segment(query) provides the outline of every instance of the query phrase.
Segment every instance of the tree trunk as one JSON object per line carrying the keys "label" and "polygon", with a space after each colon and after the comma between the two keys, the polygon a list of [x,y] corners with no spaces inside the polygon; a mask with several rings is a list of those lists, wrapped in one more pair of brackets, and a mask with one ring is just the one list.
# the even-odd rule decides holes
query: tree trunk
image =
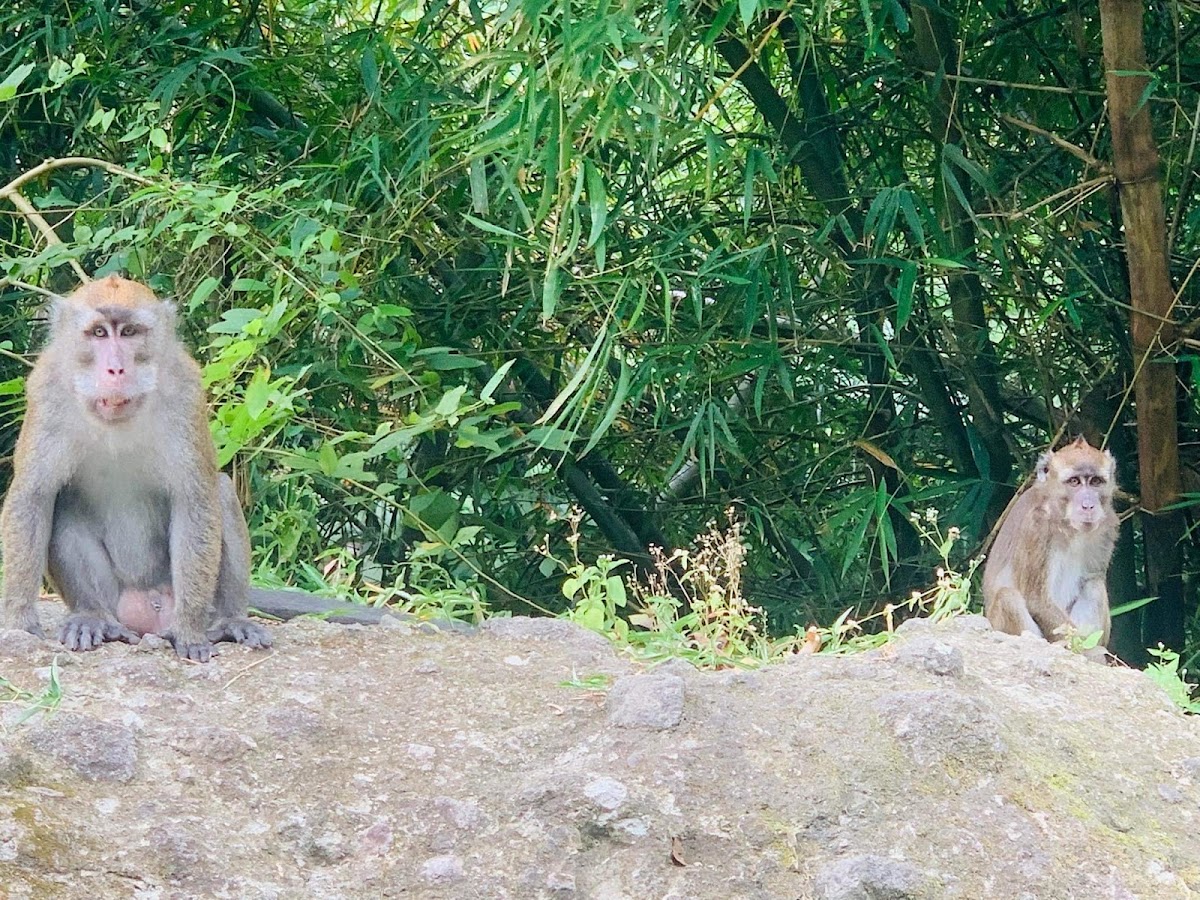
{"label": "tree trunk", "polygon": [[1148,85],[1143,38],[1144,4],[1139,0],[1101,0],[1100,8],[1114,167],[1121,206],[1129,280],[1143,533],[1148,591],[1158,598],[1146,609],[1143,637],[1152,646],[1160,642],[1181,651],[1184,633],[1180,540],[1184,531],[1181,513],[1163,511],[1178,499],[1180,484],[1176,406],[1176,376],[1172,351],[1176,335],[1172,318],[1174,295],[1169,273],[1159,157],[1144,93]]}
{"label": "tree trunk", "polygon": [[[976,257],[976,231],[969,206],[973,188],[965,174],[958,179],[961,195],[949,189],[944,156],[947,146],[957,146],[965,155],[966,145],[957,122],[955,89],[945,74],[958,75],[958,39],[954,29],[955,19],[937,4],[924,0],[911,4],[916,58],[923,69],[931,71],[930,132],[936,148],[934,203],[941,229],[941,243],[944,255],[969,261]],[[998,489],[993,491],[981,532],[986,534],[1001,515],[1012,495],[1007,484],[1012,474],[1013,462],[1004,426],[1000,367],[989,337],[983,286],[977,272],[969,268],[946,274],[957,354],[962,361],[963,381],[971,419],[988,451],[988,471],[983,473]]]}

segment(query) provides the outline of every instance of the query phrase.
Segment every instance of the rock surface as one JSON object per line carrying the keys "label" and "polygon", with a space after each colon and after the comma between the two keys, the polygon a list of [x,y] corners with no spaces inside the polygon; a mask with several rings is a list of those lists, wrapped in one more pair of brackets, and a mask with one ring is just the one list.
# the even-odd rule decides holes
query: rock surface
{"label": "rock surface", "polygon": [[[770,900],[800,898],[1172,898],[1200,892],[1200,723],[1177,712],[1141,673],[1099,666],[1041,641],[992,634],[974,617],[941,624],[906,622],[893,645],[848,657],[803,656],[763,670],[705,673],[677,662],[655,671],[615,653],[604,640],[569,625],[514,619],[465,635],[299,621],[274,627],[275,649],[262,653],[228,645],[206,666],[182,662],[159,640],[71,655],[56,644],[0,632],[0,675],[24,690],[42,691],[57,655],[62,698],[58,712],[18,723],[28,704],[0,706],[0,896],[15,898],[538,898]],[[43,603],[43,622],[54,629],[58,607]]]}

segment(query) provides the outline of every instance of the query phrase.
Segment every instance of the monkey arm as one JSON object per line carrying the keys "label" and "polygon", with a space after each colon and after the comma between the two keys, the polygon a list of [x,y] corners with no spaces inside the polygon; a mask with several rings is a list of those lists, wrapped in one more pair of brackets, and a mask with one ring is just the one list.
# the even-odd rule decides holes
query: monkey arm
{"label": "monkey arm", "polygon": [[211,646],[205,635],[212,613],[219,569],[221,548],[221,522],[215,484],[207,484],[204,478],[196,478],[195,483],[172,494],[169,546],[173,593],[176,599],[176,621],[172,638],[180,655],[206,662]]}
{"label": "monkey arm", "polygon": [[3,541],[3,585],[0,590],[3,606],[0,616],[0,624],[42,635],[35,607],[46,570],[53,525],[55,503],[59,492],[72,475],[76,461],[70,442],[62,436],[51,434],[43,411],[64,401],[56,395],[45,396],[44,376],[36,370],[27,383],[27,413],[15,448],[13,477],[0,516],[0,537]]}
{"label": "monkey arm", "polygon": [[1026,599],[1029,613],[1041,630],[1044,637],[1049,641],[1062,641],[1073,628],[1073,624],[1067,613],[1049,599],[1043,596],[1035,596]]}
{"label": "monkey arm", "polygon": [[41,635],[36,609],[36,603],[45,572],[52,525],[55,493],[41,488],[27,477],[14,479],[0,515],[0,525],[4,546],[4,566],[2,591],[3,614],[0,620],[4,626],[20,629]]}

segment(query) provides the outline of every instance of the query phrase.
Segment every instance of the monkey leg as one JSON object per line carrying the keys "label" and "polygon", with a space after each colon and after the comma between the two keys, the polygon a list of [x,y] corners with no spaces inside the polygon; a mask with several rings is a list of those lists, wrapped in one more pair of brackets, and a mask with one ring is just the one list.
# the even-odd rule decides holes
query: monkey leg
{"label": "monkey leg", "polygon": [[1079,594],[1068,608],[1068,615],[1078,634],[1086,636],[1100,631],[1099,647],[1106,647],[1110,634],[1111,619],[1106,584],[1101,576],[1084,582],[1079,589]]}
{"label": "monkey leg", "polygon": [[994,630],[1015,635],[1029,632],[1043,638],[1046,634],[1030,612],[1024,596],[1015,588],[1006,587],[998,590],[986,605],[985,614]]}
{"label": "monkey leg", "polygon": [[117,617],[120,588],[113,566],[96,524],[83,515],[71,500],[60,500],[55,509],[48,555],[48,570],[51,578],[71,613],[60,630],[59,640],[70,650],[92,650],[107,641],[138,642],[138,635],[120,623]]}
{"label": "monkey leg", "polygon": [[218,479],[222,513],[222,545],[217,587],[214,604],[215,620],[207,632],[208,640],[214,643],[225,641],[241,643],[253,649],[270,648],[272,641],[268,629],[248,619],[248,594],[251,564],[248,528],[232,482],[228,476],[221,474]]}

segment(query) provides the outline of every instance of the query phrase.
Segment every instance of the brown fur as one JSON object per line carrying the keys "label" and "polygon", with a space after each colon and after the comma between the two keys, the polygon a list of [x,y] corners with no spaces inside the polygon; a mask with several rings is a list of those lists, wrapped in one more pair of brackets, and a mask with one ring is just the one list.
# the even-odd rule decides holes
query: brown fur
{"label": "brown fur", "polygon": [[80,286],[69,298],[69,302],[76,305],[94,308],[105,306],[118,306],[127,308],[146,307],[154,307],[162,303],[148,286],[122,278],[113,274]]}
{"label": "brown fur", "polygon": [[1070,633],[1101,632],[1101,647],[1108,643],[1110,620],[1105,578],[1118,532],[1118,520],[1112,505],[1115,464],[1110,454],[1090,446],[1082,437],[1040,460],[1036,480],[1012,505],[989,554],[983,577],[985,612],[994,629],[1012,634],[1033,633],[1051,640],[1062,640]]}
{"label": "brown fur", "polygon": [[[4,547],[3,624],[40,634],[35,603],[46,570],[72,611],[60,636],[70,649],[90,649],[106,640],[136,640],[136,631],[165,629],[181,656],[207,661],[213,640],[239,640],[254,646],[270,645],[265,630],[245,619],[249,571],[249,546],[245,522],[229,482],[216,468],[199,368],[175,335],[173,306],[159,301],[148,287],[113,275],[86,285],[54,303],[50,339],[28,379],[26,415],[15,451],[13,480],[0,517]],[[160,619],[148,599],[160,590],[173,599],[171,616]]]}

